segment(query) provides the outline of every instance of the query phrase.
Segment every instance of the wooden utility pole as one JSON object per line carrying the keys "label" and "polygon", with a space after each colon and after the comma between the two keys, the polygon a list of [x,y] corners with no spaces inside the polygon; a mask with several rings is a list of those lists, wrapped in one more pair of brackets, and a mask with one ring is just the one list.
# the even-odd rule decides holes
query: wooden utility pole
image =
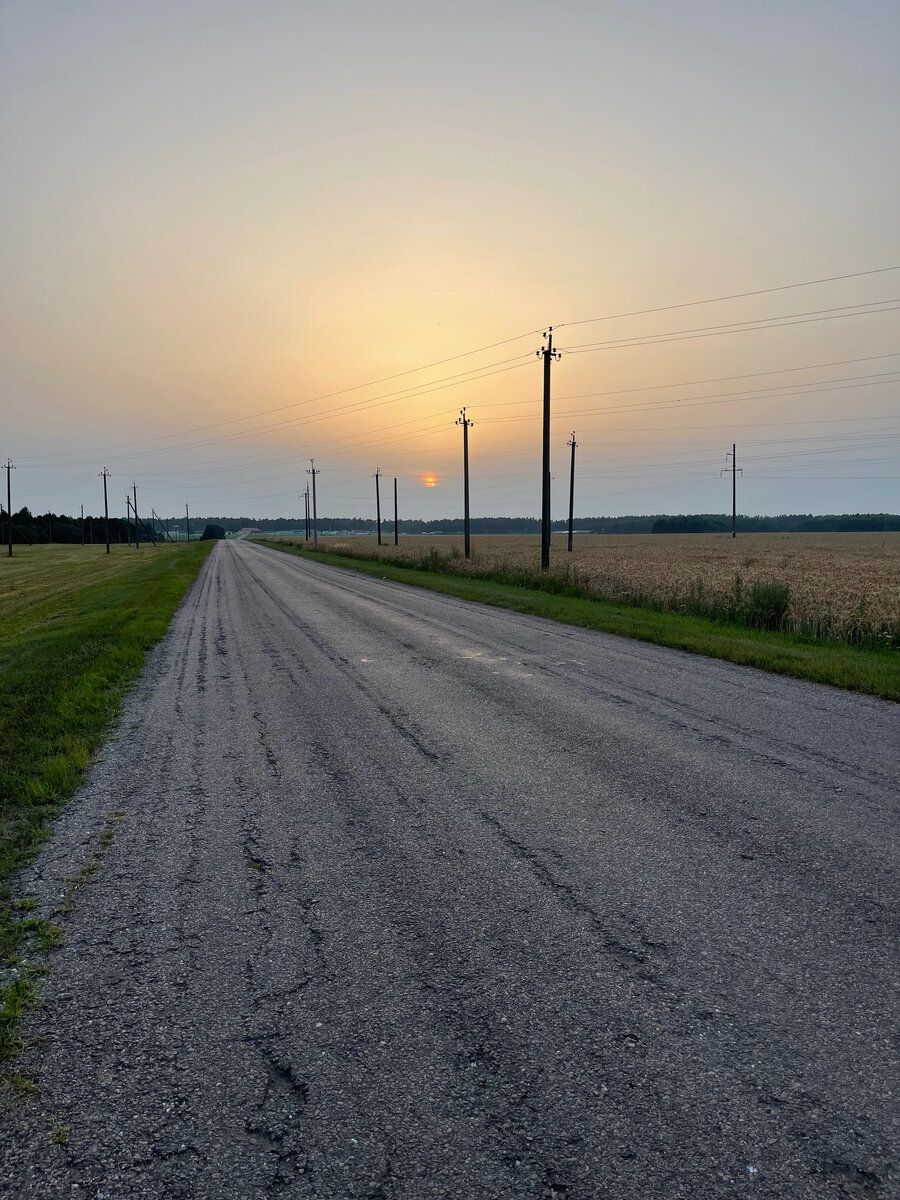
{"label": "wooden utility pole", "polygon": [[316,489],[316,476],[322,472],[314,467],[314,458],[310,459],[311,466],[306,473],[312,476],[312,522],[313,544],[314,549],[317,549],[318,545],[317,512]]}
{"label": "wooden utility pole", "polygon": [[571,448],[571,459],[569,501],[568,534],[568,543],[567,548],[568,552],[572,552],[573,548],[574,497],[575,467],[575,454],[577,443],[575,437],[575,433],[573,430],[571,439],[568,444]]}
{"label": "wooden utility pole", "polygon": [[544,572],[549,569],[550,561],[551,530],[550,450],[550,412],[551,362],[561,356],[553,350],[552,337],[552,326],[544,336],[548,344],[536,353],[543,358],[543,437],[542,470],[541,568]]}
{"label": "wooden utility pole", "polygon": [[395,476],[393,481],[394,503],[394,544],[396,547],[399,543],[398,508],[398,480]]}
{"label": "wooden utility pole", "polygon": [[455,425],[462,426],[463,432],[464,486],[464,555],[466,559],[470,558],[470,515],[469,492],[469,466],[468,433],[469,428],[473,423],[466,415],[465,407],[460,410],[460,417],[456,420]]}
{"label": "wooden utility pole", "polygon": [[165,538],[170,541],[172,540],[169,535],[167,526],[155,511],[155,508],[151,508],[152,517],[159,525]]}
{"label": "wooden utility pole", "polygon": [[189,512],[189,508],[187,503],[185,507],[186,515],[186,540],[190,543],[190,533]]}
{"label": "wooden utility pole", "polygon": [[310,538],[310,493],[309,484],[307,484],[304,494],[305,510],[304,518],[305,524],[304,526],[305,534],[304,540],[308,542]]}
{"label": "wooden utility pole", "polygon": [[10,459],[8,458],[5,468],[7,473],[7,506],[8,528],[7,536],[8,550],[8,557],[13,557],[13,533],[11,503],[11,470],[15,468]]}
{"label": "wooden utility pole", "polygon": [[132,487],[134,499],[133,508],[135,524],[135,543],[136,549],[140,549],[139,530],[139,524],[136,489],[136,482],[133,481]]}
{"label": "wooden utility pole", "polygon": [[107,490],[107,480],[110,473],[107,467],[100,472],[103,482],[104,507],[106,554],[110,554],[110,539]]}
{"label": "wooden utility pole", "polygon": [[131,496],[126,492],[127,518],[127,524],[128,546],[131,547],[131,515],[132,511],[131,504]]}
{"label": "wooden utility pole", "polygon": [[374,473],[376,489],[376,513],[377,535],[377,544],[380,548],[382,544],[381,527],[380,492],[380,486],[379,488],[381,474],[380,467]]}
{"label": "wooden utility pole", "polygon": [[84,512],[84,507],[81,503],[81,544],[84,545],[85,543]]}
{"label": "wooden utility pole", "polygon": [[7,535],[8,553],[8,557],[13,557],[13,535],[11,503],[11,470],[15,468],[10,459],[8,458],[5,468],[7,473],[7,506],[8,528]]}
{"label": "wooden utility pole", "polygon": [[[730,472],[732,476],[732,538],[736,538],[736,517],[737,513],[736,496],[736,477],[737,473],[742,473],[742,468],[737,468],[736,463],[736,444],[733,444],[731,452],[726,453],[726,464],[729,458],[732,460]],[[727,467],[720,470],[720,476],[728,471]]]}

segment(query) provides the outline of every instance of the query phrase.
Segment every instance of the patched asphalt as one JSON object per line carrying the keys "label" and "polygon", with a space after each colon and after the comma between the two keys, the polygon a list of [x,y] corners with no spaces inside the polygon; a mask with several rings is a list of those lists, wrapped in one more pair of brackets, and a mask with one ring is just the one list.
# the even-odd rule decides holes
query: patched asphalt
{"label": "patched asphalt", "polygon": [[39,1101],[7,1100],[0,1136],[2,1194],[9,1197],[393,1200],[726,1200],[900,1197],[896,1126],[897,826],[900,706],[454,599],[235,542],[218,545],[127,705],[120,728],[18,889],[49,915],[115,813],[123,813],[101,868],[78,893],[44,987],[45,1004],[24,1025],[34,1044],[18,1064],[38,1077]]}

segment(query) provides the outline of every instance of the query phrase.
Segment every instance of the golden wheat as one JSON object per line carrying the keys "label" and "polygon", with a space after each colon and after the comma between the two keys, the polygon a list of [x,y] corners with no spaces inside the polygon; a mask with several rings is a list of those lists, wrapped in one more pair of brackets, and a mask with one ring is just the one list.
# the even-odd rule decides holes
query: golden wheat
{"label": "golden wheat", "polygon": [[[747,589],[755,582],[782,581],[791,588],[786,627],[813,625],[832,632],[872,631],[900,625],[900,533],[764,533],[740,535],[735,539],[723,534],[677,535],[576,535],[573,554],[567,553],[565,534],[553,534],[551,570],[574,568],[579,583],[599,594],[621,599],[640,598],[675,607],[697,593],[698,584],[709,601],[726,600],[733,592],[736,575]],[[509,567],[538,570],[540,559],[540,539],[533,535],[474,535],[472,541],[471,569]],[[379,552],[374,536],[321,538],[322,549],[418,559],[430,550],[462,553],[462,536],[401,536],[399,548],[387,543]],[[465,570],[468,565],[460,559],[453,568]]]}

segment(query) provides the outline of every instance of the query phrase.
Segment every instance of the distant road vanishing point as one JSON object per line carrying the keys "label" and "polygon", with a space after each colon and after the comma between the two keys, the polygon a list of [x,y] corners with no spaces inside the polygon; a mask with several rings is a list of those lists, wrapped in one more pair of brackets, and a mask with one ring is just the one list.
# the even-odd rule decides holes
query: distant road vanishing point
{"label": "distant road vanishing point", "polygon": [[127,705],[120,728],[24,881],[28,892],[49,905],[105,827],[117,831],[100,870],[80,892],[27,1032],[47,1036],[22,1062],[38,1076],[41,1099],[12,1105],[1,1131],[5,1197],[398,1200],[594,1200],[898,1197],[896,1146],[896,806],[900,757],[900,708],[884,702],[426,592],[238,542],[218,544]]}

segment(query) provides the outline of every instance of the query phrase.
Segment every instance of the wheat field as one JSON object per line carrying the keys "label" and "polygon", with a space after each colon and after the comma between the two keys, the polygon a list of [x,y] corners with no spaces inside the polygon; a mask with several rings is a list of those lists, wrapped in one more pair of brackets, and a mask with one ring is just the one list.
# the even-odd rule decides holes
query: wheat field
{"label": "wheat field", "polygon": [[[598,595],[623,601],[651,603],[674,609],[690,606],[700,595],[711,607],[733,595],[736,575],[746,589],[758,581],[787,583],[790,594],[784,629],[806,628],[843,637],[854,632],[900,634],[900,532],[880,533],[744,533],[733,540],[728,534],[638,535],[575,535],[573,553],[567,553],[565,533],[553,534],[550,571],[574,570],[578,583]],[[399,548],[389,538],[379,551],[374,536],[322,536],[321,549],[418,560],[434,549],[442,556],[454,555],[453,571],[513,568],[538,571],[540,563],[540,539],[534,535],[473,535],[470,562],[454,557],[462,554],[463,536],[401,536]]]}

